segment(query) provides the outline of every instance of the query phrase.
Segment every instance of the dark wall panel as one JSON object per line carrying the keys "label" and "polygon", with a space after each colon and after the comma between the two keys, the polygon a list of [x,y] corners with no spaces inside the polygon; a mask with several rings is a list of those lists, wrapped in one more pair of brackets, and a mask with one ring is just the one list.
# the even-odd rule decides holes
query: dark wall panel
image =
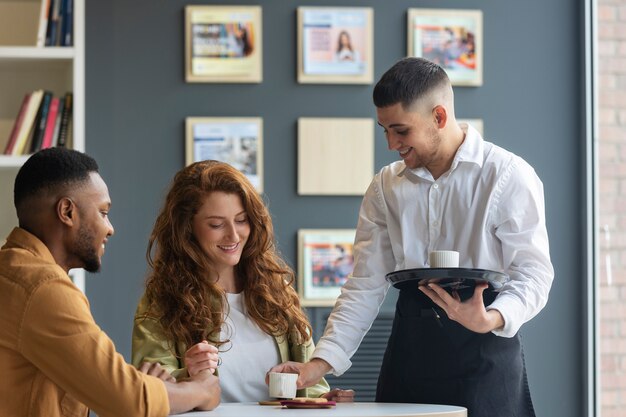
{"label": "dark wall panel", "polygon": [[[184,83],[183,20],[184,1],[119,0],[103,1],[88,0],[86,21],[87,149],[99,162],[113,200],[112,219],[117,232],[108,245],[102,274],[87,278],[87,291],[95,318],[128,359],[132,318],[146,270],[145,259],[146,242],[165,190],[174,173],[184,165],[184,119],[188,116],[259,116],[264,118],[265,163],[265,193],[272,212],[280,248],[291,264],[296,266],[296,233],[299,228],[355,228],[360,197],[303,197],[296,194],[296,121],[298,117],[376,117],[371,100],[372,85],[301,85],[296,82],[296,5],[369,6],[374,8],[375,46],[375,79],[406,53],[406,9],[410,7],[475,8],[484,11],[484,85],[478,88],[456,88],[457,117],[484,119],[486,139],[521,155],[534,166],[545,185],[547,218],[556,277],[548,307],[522,329],[531,386],[539,416],[582,416],[582,290],[584,286],[582,263],[582,141],[580,110],[582,105],[581,6],[566,0],[513,2],[468,0],[461,4],[451,0],[433,1],[329,1],[289,2],[284,0],[242,1],[237,4],[260,4],[263,8],[264,38],[264,81],[260,84],[188,84]],[[397,157],[388,151],[380,128],[376,133],[375,166],[377,170]],[[203,1],[192,4],[223,4],[228,2]],[[394,309],[391,298],[383,308]]]}

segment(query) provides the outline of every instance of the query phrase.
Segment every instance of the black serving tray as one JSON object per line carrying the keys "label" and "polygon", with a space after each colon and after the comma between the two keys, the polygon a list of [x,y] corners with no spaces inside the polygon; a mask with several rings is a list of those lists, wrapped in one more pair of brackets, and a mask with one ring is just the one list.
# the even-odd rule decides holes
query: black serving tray
{"label": "black serving tray", "polygon": [[507,274],[491,270],[471,268],[415,268],[391,272],[386,275],[386,280],[391,283],[394,287],[401,289],[408,288],[415,288],[416,285],[425,285],[430,283],[434,283],[451,291],[455,291],[474,287],[478,282],[487,282],[492,290],[499,291],[510,278]]}

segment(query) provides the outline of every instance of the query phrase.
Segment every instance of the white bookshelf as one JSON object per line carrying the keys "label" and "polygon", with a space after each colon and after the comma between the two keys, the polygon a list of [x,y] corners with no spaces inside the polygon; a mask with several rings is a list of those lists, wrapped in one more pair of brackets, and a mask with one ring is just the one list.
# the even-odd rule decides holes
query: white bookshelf
{"label": "white bookshelf", "polygon": [[[41,0],[0,0],[0,153],[4,150],[7,140],[25,94],[38,89],[45,89],[53,92],[55,96],[62,96],[67,92],[73,92],[73,105],[71,142],[70,147],[85,152],[85,130],[84,126],[85,114],[84,14],[85,0],[74,0],[73,47],[36,47],[36,40]],[[0,155],[0,238],[2,242],[17,223],[13,201],[13,186],[16,173],[29,156],[12,156]],[[76,284],[81,290],[85,291],[85,274],[83,270],[72,270],[71,274]]]}

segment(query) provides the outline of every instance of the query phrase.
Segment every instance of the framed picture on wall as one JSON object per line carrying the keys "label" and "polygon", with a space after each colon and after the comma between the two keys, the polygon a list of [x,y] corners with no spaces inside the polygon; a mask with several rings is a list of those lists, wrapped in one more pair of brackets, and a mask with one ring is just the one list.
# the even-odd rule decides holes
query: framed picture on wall
{"label": "framed picture on wall", "polygon": [[482,32],[482,10],[458,10],[410,8],[408,12],[408,56],[423,57],[438,64],[445,69],[453,85],[460,86],[482,86],[483,39]]}
{"label": "framed picture on wall", "polygon": [[204,160],[216,160],[228,163],[243,172],[259,192],[263,192],[263,131],[261,118],[223,118],[201,117],[188,117],[186,121],[186,164]]}
{"label": "framed picture on wall", "polygon": [[369,84],[373,81],[373,9],[362,7],[298,7],[297,11],[298,19],[298,72],[297,77],[299,83],[324,83]]}
{"label": "framed picture on wall", "polygon": [[300,229],[298,233],[298,292],[303,306],[333,306],[340,293],[341,288],[352,271],[354,262],[353,253],[353,247],[356,229]]}
{"label": "framed picture on wall", "polygon": [[186,82],[247,83],[260,83],[262,79],[262,23],[260,6],[228,6],[194,5],[185,7],[185,56]]}

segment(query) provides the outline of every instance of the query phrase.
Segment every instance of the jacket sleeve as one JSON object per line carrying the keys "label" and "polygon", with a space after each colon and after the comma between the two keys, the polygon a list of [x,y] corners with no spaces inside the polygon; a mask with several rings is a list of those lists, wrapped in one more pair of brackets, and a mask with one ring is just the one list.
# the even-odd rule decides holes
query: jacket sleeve
{"label": "jacket sleeve", "polygon": [[[289,350],[290,352],[290,360],[303,363],[309,361],[314,350],[315,346],[311,339],[307,344],[294,344],[290,342]],[[323,377],[318,383],[310,387],[297,391],[297,396],[300,397],[316,398],[330,391],[328,382]]]}
{"label": "jacket sleeve", "polygon": [[131,365],[127,364],[122,356],[116,352],[113,342],[97,325],[92,317],[86,297],[69,279],[55,277],[42,282],[33,292],[24,311],[19,339],[19,348],[23,355],[51,380],[74,398],[88,406],[101,417],[128,416],[166,416],[169,412],[168,395],[162,380],[141,373]]}
{"label": "jacket sleeve", "polygon": [[[144,295],[140,301],[135,314],[132,337],[132,363],[135,367],[139,367],[143,362],[158,363],[166,370],[176,378],[188,376],[187,369],[183,366],[182,359],[177,358],[176,353],[176,346],[171,342],[165,339],[163,329],[157,318],[147,315],[147,302]],[[186,349],[178,350],[183,354]]]}

